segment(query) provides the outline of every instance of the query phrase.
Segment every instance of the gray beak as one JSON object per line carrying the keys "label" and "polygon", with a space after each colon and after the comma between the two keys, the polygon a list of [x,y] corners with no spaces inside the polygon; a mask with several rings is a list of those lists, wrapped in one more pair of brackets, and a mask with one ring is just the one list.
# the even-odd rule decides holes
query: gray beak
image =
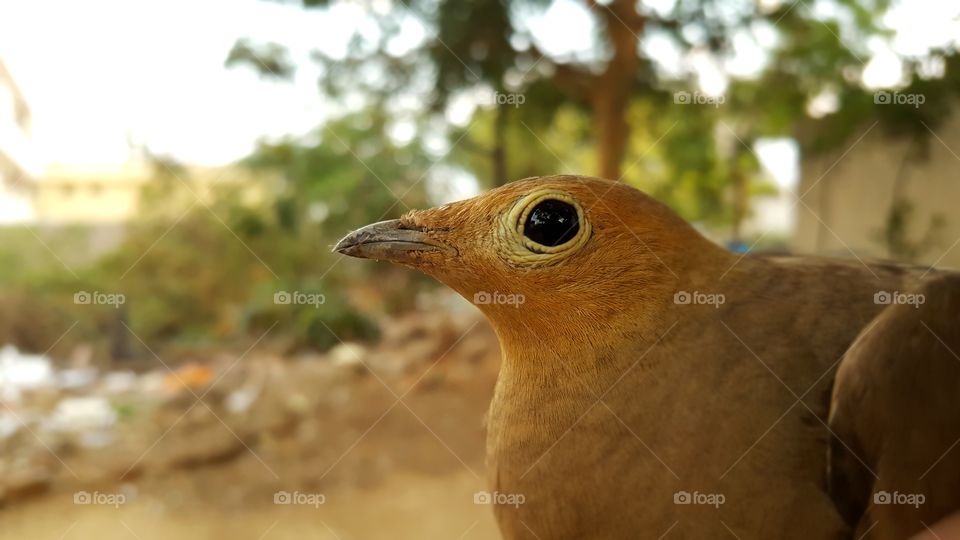
{"label": "gray beak", "polygon": [[349,234],[338,242],[333,248],[335,252],[354,257],[397,262],[412,262],[416,259],[415,255],[421,252],[444,252],[450,254],[455,254],[456,250],[429,237],[425,232],[416,229],[402,228],[400,220],[394,219],[375,223],[361,228]]}

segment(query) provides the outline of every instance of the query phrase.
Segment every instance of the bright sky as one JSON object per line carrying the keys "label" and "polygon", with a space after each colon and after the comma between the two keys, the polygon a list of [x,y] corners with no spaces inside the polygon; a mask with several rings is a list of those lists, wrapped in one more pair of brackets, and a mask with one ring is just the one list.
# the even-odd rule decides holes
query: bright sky
{"label": "bright sky", "polygon": [[180,160],[204,164],[224,163],[249,153],[257,136],[302,132],[316,126],[326,111],[316,87],[317,71],[306,61],[294,85],[263,81],[250,69],[226,69],[223,62],[236,39],[246,36],[290,44],[301,58],[320,40],[333,49],[345,43],[351,29],[348,21],[322,25],[319,12],[306,14],[294,6],[256,0],[169,0],[162,2],[121,0],[63,1],[0,2],[0,54],[26,96],[33,112],[35,157],[40,166],[52,161],[71,163],[115,163],[128,159],[128,139],[148,144],[153,151],[172,154]]}
{"label": "bright sky", "polygon": [[[168,0],[160,3],[143,0],[91,0],[86,2],[33,0],[0,3],[0,54],[27,97],[34,115],[34,171],[51,162],[76,163],[117,163],[128,159],[128,140],[146,144],[154,151],[196,164],[221,164],[247,155],[258,137],[307,132],[335,110],[321,98],[316,85],[318,70],[307,60],[310,49],[317,48],[341,56],[352,33],[376,31],[363,19],[360,3],[339,4],[330,12],[304,11],[296,6],[264,0]],[[957,41],[960,36],[960,3],[953,0],[910,0],[909,7],[898,8],[886,20],[897,31],[896,52],[920,55],[928,46]],[[584,9],[577,0],[561,0],[544,15],[527,23],[542,48],[580,58],[589,54],[589,33],[583,25]],[[294,84],[261,80],[250,68],[227,69],[222,63],[236,39],[250,36],[255,42],[272,40],[290,46],[300,67]],[[899,77],[899,63],[893,51],[879,43],[871,43],[865,79],[872,85],[894,84]],[[721,91],[726,82],[701,65],[701,84]],[[371,0],[363,4],[383,10],[389,0]],[[656,0],[658,9],[667,9],[672,0]],[[408,35],[422,37],[422,29],[414,26]],[[571,26],[583,30],[570,34]]]}

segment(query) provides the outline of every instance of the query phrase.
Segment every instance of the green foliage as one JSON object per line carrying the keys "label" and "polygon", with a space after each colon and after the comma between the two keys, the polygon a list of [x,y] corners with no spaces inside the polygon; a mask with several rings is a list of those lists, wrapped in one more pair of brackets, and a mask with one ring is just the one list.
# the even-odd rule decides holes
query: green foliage
{"label": "green foliage", "polygon": [[509,15],[510,3],[502,0],[444,0],[439,3],[433,20],[438,32],[437,38],[428,45],[429,56],[436,68],[435,88],[441,104],[453,91],[484,81],[490,82],[495,89],[502,90],[505,72],[514,65],[518,52],[511,45],[509,39],[513,26]]}
{"label": "green foliage", "polygon": [[[385,292],[379,308],[384,314],[408,309],[427,280],[387,265],[368,265],[331,253],[329,248],[346,232],[369,222],[397,217],[410,206],[423,206],[426,201],[425,179],[432,161],[418,140],[395,146],[386,135],[385,115],[373,111],[333,122],[307,141],[289,140],[264,144],[240,166],[224,171],[197,171],[158,158],[154,180],[145,187],[141,217],[127,226],[123,241],[113,250],[92,260],[72,260],[70,273],[25,229],[0,250],[0,260],[8,261],[0,287],[0,342],[12,342],[30,350],[45,351],[65,329],[76,323],[57,348],[64,355],[77,343],[90,342],[103,353],[131,348],[141,357],[152,357],[149,352],[232,343],[242,347],[261,338],[285,349],[311,348],[326,349],[342,340],[369,340],[377,338],[379,326],[356,308],[354,298],[371,281]],[[79,291],[123,294],[123,306],[76,305],[72,296]],[[45,243],[66,253],[71,242],[83,237],[83,231],[64,230],[50,236]],[[284,292],[313,300],[285,303],[276,298]],[[73,250],[82,251],[82,241]]]}
{"label": "green foliage", "polygon": [[[417,174],[425,174],[429,161],[417,143],[397,147],[388,142],[381,114],[351,116],[322,129],[318,142],[307,144],[292,140],[262,145],[242,166],[254,174],[240,185],[226,181],[209,189],[211,202],[197,204],[170,227],[171,213],[136,225],[123,246],[101,262],[97,273],[106,276],[123,275],[122,287],[129,299],[131,326],[147,342],[223,340],[243,336],[255,338],[277,324],[279,335],[296,347],[327,348],[340,340],[376,338],[376,326],[357,313],[349,302],[350,285],[360,276],[383,270],[360,270],[330,252],[328,247],[354,226],[381,219],[397,217],[405,207],[396,199],[423,204],[425,194]],[[274,295],[284,292],[323,297],[322,304],[276,304]],[[168,189],[167,197],[204,192],[190,180],[183,180],[182,189]]]}
{"label": "green foliage", "polygon": [[[386,114],[416,118],[421,129],[458,94],[478,91],[520,93],[526,99],[521,107],[482,105],[467,128],[451,128],[447,140],[457,141],[448,162],[475,175],[483,187],[494,187],[505,180],[561,172],[589,173],[601,169],[596,154],[595,89],[616,79],[599,76],[622,60],[613,30],[625,25],[636,29],[638,65],[621,90],[629,94],[631,104],[623,113],[631,131],[622,164],[624,179],[662,198],[689,219],[736,229],[748,210],[749,197],[771,192],[751,147],[763,137],[790,137],[799,141],[805,156],[840,148],[874,121],[890,134],[925,137],[946,116],[960,86],[954,50],[933,53],[947,65],[945,78],[922,77],[918,66],[926,59],[907,59],[910,86],[899,91],[925,95],[925,106],[876,106],[872,90],[865,89],[858,79],[869,56],[868,39],[890,40],[891,34],[878,23],[891,5],[888,0],[836,0],[820,3],[784,2],[772,8],[753,1],[679,0],[664,8],[623,1],[583,3],[598,28],[593,54],[576,58],[556,58],[538,49],[522,18],[547,10],[552,0],[413,0],[368,14],[382,30],[374,41],[355,37],[345,60],[316,55],[324,69],[320,87],[331,96],[364,95],[370,103],[392,103],[402,94],[424,100],[419,112],[385,107]],[[722,107],[675,106],[670,97],[675,90],[697,91],[693,73],[670,73],[642,44],[653,34],[668,37],[680,53],[709,53],[719,64],[734,57],[744,39],[761,47],[765,59],[757,74],[731,77]],[[427,40],[399,58],[386,45],[398,33],[402,20],[413,17],[427,28]],[[812,98],[826,94],[837,97],[837,111],[812,119],[807,110]],[[326,7],[326,2],[302,1],[304,7]]]}
{"label": "green foliage", "polygon": [[289,58],[287,51],[284,47],[276,43],[254,44],[242,38],[234,44],[225,61],[226,66],[246,65],[251,67],[265,78],[271,78],[283,80],[289,79],[294,75],[296,67]]}

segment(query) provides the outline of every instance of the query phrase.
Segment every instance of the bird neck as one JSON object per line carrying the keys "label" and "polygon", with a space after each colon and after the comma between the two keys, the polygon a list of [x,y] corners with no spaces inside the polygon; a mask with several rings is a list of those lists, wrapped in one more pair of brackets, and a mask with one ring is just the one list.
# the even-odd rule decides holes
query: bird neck
{"label": "bird neck", "polygon": [[[624,350],[624,345],[640,342],[653,343],[667,333],[677,316],[678,294],[718,295],[728,291],[731,281],[723,282],[724,276],[739,263],[737,256],[709,241],[684,223],[687,229],[681,240],[663,242],[655,248],[621,256],[644,261],[625,270],[609,269],[583,276],[578,282],[554,284],[557,288],[526,295],[523,304],[489,304],[480,306],[496,331],[504,354],[504,369],[518,374],[527,369],[540,374],[550,371],[559,358],[592,360],[606,351]],[[684,316],[694,315],[685,306],[681,306]]]}
{"label": "bird neck", "polygon": [[[503,358],[488,418],[488,454],[493,461],[502,460],[501,465],[512,462],[521,467],[530,466],[546,448],[552,445],[584,412],[596,407],[610,390],[622,382],[636,387],[635,374],[661,371],[659,366],[669,364],[669,343],[673,340],[667,328],[658,323],[611,333],[568,332],[563,341],[557,340],[555,334],[546,336],[498,331]],[[649,410],[656,410],[655,403],[659,395],[641,395],[637,398],[651,401]]]}

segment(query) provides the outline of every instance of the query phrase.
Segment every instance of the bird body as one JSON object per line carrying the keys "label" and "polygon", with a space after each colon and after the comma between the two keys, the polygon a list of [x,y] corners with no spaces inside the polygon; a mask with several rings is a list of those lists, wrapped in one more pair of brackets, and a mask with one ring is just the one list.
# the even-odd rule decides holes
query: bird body
{"label": "bird body", "polygon": [[[345,238],[335,249],[349,255],[387,259],[428,273],[478,304],[497,332],[504,358],[487,420],[487,465],[489,490],[524,504],[496,504],[493,509],[505,538],[658,538],[669,533],[678,537],[849,538],[856,529],[884,539],[896,531],[922,531],[920,517],[936,520],[958,499],[942,494],[937,509],[921,515],[890,515],[887,523],[869,529],[869,498],[880,479],[875,476],[885,452],[870,440],[877,422],[865,427],[853,393],[833,397],[834,416],[830,407],[835,375],[852,343],[869,348],[871,323],[891,306],[876,302],[878,293],[918,290],[937,273],[897,265],[800,257],[737,256],[711,243],[666,207],[627,185],[591,178],[561,176],[518,181],[473,199],[405,215],[401,220],[371,225]],[[929,426],[945,432],[927,438],[931,449],[954,434],[941,426],[958,417],[954,414]],[[957,366],[938,359],[938,374],[955,385],[960,378]],[[861,367],[844,387],[868,388],[881,377],[857,378]],[[853,449],[830,428],[833,421],[860,446]],[[938,324],[943,332],[956,327],[956,316]],[[873,401],[888,390],[873,386]],[[894,353],[888,362],[904,365]]]}
{"label": "bird body", "polygon": [[[497,505],[498,520],[514,531],[504,536],[522,538],[605,538],[660,537],[672,526],[679,537],[700,538],[725,537],[727,527],[739,535],[766,537],[842,538],[846,528],[825,490],[828,431],[826,423],[830,384],[845,349],[882,306],[873,305],[874,287],[855,266],[813,261],[746,259],[721,281],[705,279],[683,285],[687,291],[709,291],[726,296],[721,306],[664,303],[653,317],[659,324],[625,332],[603,343],[578,341],[561,351],[537,340],[537,332],[500,335],[504,358],[488,421],[488,481],[493,491],[524,494],[528,503],[520,507]],[[723,496],[723,504],[676,504],[675,494]],[[886,288],[898,290],[904,277],[896,271],[877,269]],[[720,276],[733,260],[720,257],[721,265],[702,275]],[[828,270],[836,277],[828,287],[821,281]]]}

